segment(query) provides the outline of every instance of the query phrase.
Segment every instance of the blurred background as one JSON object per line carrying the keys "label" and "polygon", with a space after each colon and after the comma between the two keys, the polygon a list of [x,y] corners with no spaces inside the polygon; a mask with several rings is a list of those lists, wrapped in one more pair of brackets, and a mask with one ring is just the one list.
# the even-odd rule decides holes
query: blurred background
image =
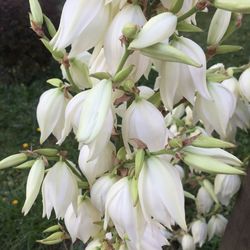
{"label": "blurred background", "polygon": [[[43,91],[49,88],[46,82],[47,79],[56,77],[60,78],[61,74],[58,63],[51,59],[50,55],[30,28],[28,16],[29,7],[27,0],[0,0],[0,113],[0,159],[24,149],[35,147],[39,142],[39,132],[37,128],[36,115],[36,108],[39,98]],[[37,200],[35,204],[28,215],[24,217],[21,212],[25,196],[25,187],[28,170],[8,170],[0,172],[0,249],[16,250],[43,249],[67,249],[66,245],[61,245],[46,247],[36,243],[36,240],[44,238],[42,231],[52,225],[56,224],[56,220],[47,221],[46,219],[42,219],[42,212],[41,195]],[[240,53],[214,57],[209,63],[210,65],[218,62],[222,62],[227,66],[238,66],[249,62],[250,50],[250,16],[243,17],[242,27],[224,44],[240,45],[246,48]],[[40,0],[44,12],[54,23],[58,28],[62,6],[64,1],[60,0]],[[205,32],[192,35],[193,39],[205,48],[206,43],[206,34],[212,14],[203,13],[199,13],[197,18],[198,24]],[[250,142],[249,135],[245,132],[239,131],[237,138],[237,155],[242,159],[248,155],[250,151]],[[69,149],[74,147],[74,143],[72,138],[70,138],[68,144],[64,146],[70,151],[73,160],[77,158],[76,153]],[[207,250],[214,250],[218,248],[218,239],[201,248]],[[84,249],[81,245],[76,245],[74,249]],[[48,145],[55,142],[51,138],[47,143]]]}

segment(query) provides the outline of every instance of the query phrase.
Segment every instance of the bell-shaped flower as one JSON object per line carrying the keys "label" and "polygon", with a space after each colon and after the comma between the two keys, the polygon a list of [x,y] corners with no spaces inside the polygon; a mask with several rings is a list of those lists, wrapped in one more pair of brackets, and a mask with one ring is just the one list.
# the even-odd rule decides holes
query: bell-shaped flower
{"label": "bell-shaped flower", "polygon": [[24,205],[22,209],[22,211],[24,214],[25,215],[28,213],[36,199],[39,193],[42,182],[44,177],[45,171],[45,165],[43,160],[41,159],[37,159],[31,168],[28,176],[26,188],[26,197]]}
{"label": "bell-shaped flower", "polygon": [[181,241],[182,250],[194,250],[196,249],[195,244],[193,237],[189,234],[186,234],[182,236]]}
{"label": "bell-shaped flower", "polygon": [[219,200],[223,205],[227,206],[229,203],[232,197],[239,191],[241,184],[241,180],[239,176],[237,175],[229,175],[219,174],[218,176],[217,174],[214,183],[214,190]]}
{"label": "bell-shaped flower", "polygon": [[69,205],[72,203],[74,208],[76,207],[78,192],[77,178],[76,177],[66,163],[61,161],[56,163],[53,167],[49,169],[42,186],[43,206],[43,217],[47,216],[49,218],[54,207],[56,218],[63,218]]}
{"label": "bell-shaped flower", "polygon": [[91,189],[90,196],[91,196],[91,200],[95,207],[100,211],[103,216],[105,212],[105,206],[108,192],[112,185],[117,181],[117,177],[109,175],[105,175],[96,180]]}
{"label": "bell-shaped flower", "polygon": [[83,106],[80,117],[79,126],[77,133],[77,137],[78,141],[85,143],[89,143],[93,141],[96,137],[102,128],[106,117],[108,113],[111,106],[112,90],[112,81],[104,79],[94,86],[89,92],[86,99],[83,104]]}
{"label": "bell-shaped flower", "polygon": [[102,176],[105,172],[107,172],[113,168],[113,162],[112,162],[115,149],[114,145],[110,142],[104,147],[103,151],[99,154],[97,158],[91,159],[90,155],[90,151],[89,147],[85,145],[81,148],[78,161],[80,169],[87,179],[90,185],[92,185],[98,177]]}
{"label": "bell-shaped flower", "polygon": [[206,241],[208,232],[207,225],[205,219],[201,219],[194,221],[191,225],[191,230],[194,241],[194,243],[199,245],[199,247],[203,247],[202,246]]}
{"label": "bell-shaped flower", "polygon": [[64,121],[64,117],[66,106],[68,102],[68,100],[65,96],[63,90],[62,90],[58,88],[54,88],[44,92],[40,98],[37,108],[37,119],[41,132],[40,143],[43,143],[48,137],[52,132],[58,140],[61,136],[61,134],[63,129]]}
{"label": "bell-shaped flower", "polygon": [[72,239],[72,242],[75,242],[77,238],[78,239],[79,239],[85,243],[89,240],[90,237],[94,237],[101,231],[101,227],[96,223],[101,221],[101,215],[99,211],[94,207],[89,198],[85,198],[79,197],[78,202],[77,210],[76,213],[72,204],[70,204],[66,212],[64,219],[66,227]]}
{"label": "bell-shaped flower", "polygon": [[219,214],[212,216],[208,223],[208,239],[211,240],[215,235],[220,237],[223,236],[225,229],[227,225],[228,221],[223,215]]}
{"label": "bell-shaped flower", "polygon": [[138,49],[148,47],[155,44],[159,42],[162,42],[168,39],[175,31],[177,23],[177,17],[171,13],[169,12],[164,12],[153,17],[144,25],[142,29],[138,34],[136,38],[130,43],[130,48],[133,48]]}
{"label": "bell-shaped flower", "polygon": [[210,24],[208,33],[207,42],[210,45],[215,45],[219,44],[226,32],[229,26],[232,12],[220,9],[216,9],[215,13]]}
{"label": "bell-shaped flower", "polygon": [[233,115],[235,111],[236,105],[236,99],[232,92],[230,91],[221,84],[217,83],[209,83],[208,86],[211,97],[212,95],[212,100],[205,99],[201,95],[197,95],[197,99],[196,97],[193,113],[194,111],[194,121],[196,122],[200,119],[203,123],[207,132],[210,133],[214,130],[223,137],[227,136],[226,135],[228,124],[230,119]]}
{"label": "bell-shaped flower", "polygon": [[168,109],[172,110],[174,104],[178,103],[184,96],[190,103],[194,103],[194,97],[197,90],[205,99],[211,99],[210,95],[207,88],[206,77],[206,58],[204,53],[200,46],[188,38],[181,37],[174,40],[171,45],[178,49],[197,62],[200,63],[201,67],[196,67],[189,65],[179,63],[169,62],[161,62],[158,67],[159,75],[157,82],[160,88],[161,98],[164,104]]}
{"label": "bell-shaped flower", "polygon": [[86,247],[86,249],[84,250],[96,250],[102,247],[102,242],[101,244],[100,240],[96,239],[97,240],[90,241]]}
{"label": "bell-shaped flower", "polygon": [[117,232],[122,239],[131,242],[135,245],[139,244],[140,239],[144,231],[145,226],[145,222],[139,205],[135,206],[133,200],[131,192],[131,185],[130,181],[128,177],[124,177],[114,184],[110,189],[107,195],[105,207],[104,229],[106,229],[108,225],[109,219],[111,219],[115,227]]}
{"label": "bell-shaped flower", "polygon": [[184,203],[184,193],[180,177],[176,170],[167,160],[157,157],[152,156],[145,161],[142,169],[139,176],[138,187],[139,198],[142,209],[144,216],[148,222],[152,222],[152,218],[156,221],[171,229],[171,225],[177,223],[182,229],[186,230],[185,214]]}
{"label": "bell-shaped flower", "polygon": [[239,83],[240,91],[241,95],[249,102],[250,102],[250,68],[249,68],[245,70],[241,75],[239,79]]}
{"label": "bell-shaped flower", "polygon": [[198,213],[203,214],[207,214],[211,209],[214,202],[211,196],[208,192],[204,187],[200,187],[200,189],[198,191],[196,199],[196,206]]}
{"label": "bell-shaped flower", "polygon": [[154,105],[147,101],[143,99],[139,98],[140,99],[134,101],[129,107],[126,111],[123,118],[122,127],[122,133],[124,144],[128,153],[130,153],[129,143],[136,147],[136,139],[141,141],[147,146],[150,151],[157,151],[163,149],[166,143],[167,130],[165,125],[164,118],[158,109]]}
{"label": "bell-shaped flower", "polygon": [[[73,43],[76,39],[83,35],[84,39],[81,39],[82,43],[82,47],[85,51],[95,45],[102,36],[105,31],[106,26],[102,24],[100,25],[99,19],[99,15],[103,16],[106,24],[107,17],[105,16],[110,14],[108,13],[106,14],[104,9],[109,7],[105,7],[105,0],[95,0],[91,1],[85,0],[67,0],[64,5],[61,17],[59,28],[56,34],[53,38],[51,42],[55,49],[62,49]],[[90,35],[93,33],[99,33],[94,35]],[[98,32],[92,32],[93,30]],[[97,38],[98,40],[93,40]]]}
{"label": "bell-shaped flower", "polygon": [[[122,35],[122,30],[126,24],[131,23],[139,26],[143,26],[146,22],[146,20],[141,8],[139,5],[127,4],[120,10],[114,18],[110,25],[108,30],[106,33],[104,41],[104,52],[106,60],[109,70],[108,70],[111,74],[115,73],[124,53],[125,49],[125,46],[121,44],[120,39]],[[130,76],[134,81],[138,81],[143,74],[147,71],[149,63],[149,59],[138,52],[134,52],[128,59],[126,65],[135,65],[135,71]]]}

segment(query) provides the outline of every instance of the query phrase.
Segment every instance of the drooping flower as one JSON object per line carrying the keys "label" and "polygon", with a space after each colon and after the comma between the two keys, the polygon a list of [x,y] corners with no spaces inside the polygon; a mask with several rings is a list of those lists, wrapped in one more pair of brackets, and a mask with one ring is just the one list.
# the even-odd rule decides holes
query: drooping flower
{"label": "drooping flower", "polygon": [[191,230],[194,241],[195,244],[199,244],[199,247],[203,247],[201,246],[206,242],[207,236],[208,231],[206,221],[205,223],[205,219],[201,219],[194,221],[191,225]]}
{"label": "drooping flower", "polygon": [[64,117],[66,106],[68,102],[68,100],[65,96],[63,91],[58,88],[54,88],[44,92],[40,98],[37,108],[37,118],[39,126],[39,127],[41,131],[40,143],[43,143],[48,137],[52,132],[58,140],[61,136],[61,134],[63,129],[64,121]]}
{"label": "drooping flower", "polygon": [[189,234],[185,234],[181,239],[181,245],[183,250],[194,250],[196,249],[193,237]]}
{"label": "drooping flower", "polygon": [[94,207],[89,198],[84,198],[84,199],[80,196],[78,199],[78,205],[76,213],[72,204],[70,204],[66,212],[64,220],[65,222],[66,227],[69,232],[73,242],[75,242],[77,238],[78,239],[82,240],[85,244],[89,239],[91,237],[95,237],[101,229],[101,226],[96,223],[100,221],[101,221],[101,215],[99,211]]}
{"label": "drooping flower", "polygon": [[219,214],[212,216],[208,223],[208,237],[210,241],[215,235],[220,237],[223,236],[225,229],[227,225],[228,221],[223,215]]}
{"label": "drooping flower", "polygon": [[76,176],[72,172],[69,168],[64,162],[60,161],[55,164],[52,168],[50,168],[45,178],[42,186],[43,206],[43,217],[47,216],[49,218],[54,207],[56,218],[63,218],[69,205],[72,203],[74,208],[76,208],[77,199],[78,193],[78,188]]}
{"label": "drooping flower", "polygon": [[204,187],[200,187],[200,189],[198,191],[196,199],[196,206],[198,213],[203,214],[207,214],[211,209],[214,202],[212,198],[208,192]]}
{"label": "drooping flower", "polygon": [[148,222],[151,222],[153,217],[153,220],[162,224],[171,229],[171,225],[177,223],[182,229],[186,230],[185,214],[184,205],[184,193],[180,177],[176,170],[167,160],[152,156],[146,160],[139,176],[138,187],[139,196],[140,202],[144,216]]}
{"label": "drooping flower", "polygon": [[143,99],[139,99],[134,101],[129,107],[126,112],[123,118],[122,127],[122,133],[124,144],[128,153],[129,151],[130,153],[129,144],[136,146],[135,140],[138,139],[146,145],[150,151],[157,151],[163,149],[166,143],[167,130],[165,126],[164,118],[158,109],[154,105],[147,101]]}

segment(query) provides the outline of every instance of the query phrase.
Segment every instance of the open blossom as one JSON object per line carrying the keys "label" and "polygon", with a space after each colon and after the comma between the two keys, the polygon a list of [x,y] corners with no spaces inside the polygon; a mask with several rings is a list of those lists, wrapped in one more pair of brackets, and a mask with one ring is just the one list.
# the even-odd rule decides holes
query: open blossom
{"label": "open blossom", "polygon": [[[80,37],[85,39],[81,39],[81,50],[87,50],[96,45],[99,39],[101,39],[102,35],[105,31],[108,19],[109,13],[107,8],[105,5],[105,0],[94,0],[90,1],[86,0],[67,0],[64,5],[61,17],[59,28],[56,34],[53,38],[51,42],[54,46],[54,48],[59,49],[65,48],[69,45],[73,43],[76,39]],[[100,24],[98,16],[101,15],[104,19],[102,24]],[[92,30],[97,28],[96,32],[92,32]]]}
{"label": "open blossom", "polygon": [[184,205],[184,193],[180,177],[176,170],[167,160],[152,156],[146,160],[139,176],[138,189],[140,202],[144,216],[148,222],[153,220],[162,224],[169,228],[176,223],[182,228],[186,230],[185,214]]}
{"label": "open blossom", "polygon": [[208,237],[210,241],[215,235],[220,237],[223,236],[225,229],[227,225],[228,221],[223,215],[219,214],[212,216],[208,223]]}
{"label": "open blossom", "polygon": [[218,176],[217,174],[214,183],[214,189],[215,193],[222,204],[227,206],[229,203],[231,199],[239,190],[241,185],[241,181],[239,176],[237,175],[227,175],[219,174]]}
{"label": "open blossom", "polygon": [[52,132],[58,140],[61,136],[61,135],[63,128],[65,111],[68,100],[65,96],[63,91],[61,89],[57,88],[53,88],[44,92],[40,98],[37,108],[37,118],[39,126],[39,127],[41,131],[40,143],[43,143],[48,137]]}
{"label": "open blossom", "polygon": [[211,196],[208,192],[204,187],[200,187],[200,189],[198,191],[196,199],[196,206],[198,213],[203,214],[207,214],[211,209],[214,202]]}
{"label": "open blossom", "polygon": [[95,223],[101,221],[101,215],[99,211],[94,207],[89,198],[84,198],[84,199],[80,196],[78,199],[77,211],[75,212],[74,208],[72,204],[70,204],[67,210],[64,218],[66,227],[69,232],[73,242],[75,242],[77,238],[78,239],[82,240],[85,244],[89,239],[91,237],[95,237],[101,229],[101,227]]}
{"label": "open blossom", "polygon": [[129,143],[136,147],[136,139],[140,140],[143,143],[147,146],[150,151],[155,151],[160,150],[164,148],[166,142],[167,130],[165,126],[164,118],[158,109],[152,104],[146,100],[142,99],[134,101],[129,107],[126,111],[123,119],[122,128],[122,134],[125,146],[128,152],[130,152]]}
{"label": "open blossom", "polygon": [[173,41],[171,45],[183,52],[202,66],[200,67],[196,67],[189,65],[179,63],[169,62],[162,62],[156,65],[159,72],[159,76],[157,80],[157,84],[159,87],[162,100],[166,108],[172,110],[174,104],[178,103],[184,96],[190,103],[194,103],[194,97],[197,90],[203,98],[207,99],[211,99],[210,94],[207,89],[206,76],[206,59],[205,55],[203,51],[198,44],[189,39],[184,37],[181,37]]}
{"label": "open blossom", "polygon": [[199,244],[199,247],[203,247],[201,246],[206,242],[208,229],[207,230],[207,225],[205,219],[201,219],[194,221],[191,225],[191,230],[194,241],[195,244]]}
{"label": "open blossom", "polygon": [[49,218],[54,207],[56,218],[63,218],[69,205],[72,203],[74,208],[76,208],[77,198],[78,194],[78,190],[77,179],[69,168],[65,163],[60,161],[55,164],[52,168],[50,168],[45,178],[42,186],[43,206],[43,216],[47,216]]}
{"label": "open blossom", "polygon": [[181,241],[181,245],[183,250],[194,250],[196,249],[195,244],[193,237],[189,234],[185,234],[182,238]]}

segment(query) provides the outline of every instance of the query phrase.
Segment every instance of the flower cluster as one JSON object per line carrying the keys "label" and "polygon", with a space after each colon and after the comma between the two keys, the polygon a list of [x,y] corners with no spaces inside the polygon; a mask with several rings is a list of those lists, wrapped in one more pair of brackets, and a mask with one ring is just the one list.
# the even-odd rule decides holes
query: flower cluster
{"label": "flower cluster", "polygon": [[[47,148],[28,150],[6,158],[0,162],[0,169],[18,165],[18,169],[30,168],[23,211],[25,215],[29,212],[41,188],[43,201],[43,216],[50,218],[53,209],[58,220],[64,219],[66,230],[60,225],[53,226],[46,231],[54,233],[39,242],[46,244],[55,244],[71,237],[72,242],[80,240],[87,245],[87,250],[96,249],[160,250],[164,246],[177,242],[186,250],[192,250],[216,236],[222,236],[228,221],[223,214],[235,193],[239,190],[241,183],[240,175],[244,175],[243,163],[236,157],[224,149],[234,149],[234,142],[237,128],[246,129],[250,127],[250,65],[226,68],[220,63],[207,69],[207,60],[219,54],[239,51],[242,47],[222,44],[231,33],[238,28],[239,13],[250,12],[249,2],[243,0],[238,4],[233,4],[229,1],[214,0],[213,4],[217,9],[210,24],[207,41],[208,47],[206,52],[192,39],[180,35],[181,32],[200,32],[195,16],[196,12],[207,10],[210,1],[198,0],[171,1],[81,0],[66,0],[62,12],[59,28],[56,30],[49,18],[44,15],[37,0],[30,0],[31,11],[30,15],[31,25],[53,57],[61,65],[62,79],[54,78],[47,80],[54,87],[42,93],[37,109],[37,119],[41,132],[40,143],[42,144],[53,134],[57,140],[57,149]],[[72,132],[77,140],[79,156],[78,164],[73,163],[62,147]],[[153,71],[158,75],[147,85]],[[240,78],[236,78],[235,74],[241,72]],[[185,214],[189,208],[193,212]]]}

